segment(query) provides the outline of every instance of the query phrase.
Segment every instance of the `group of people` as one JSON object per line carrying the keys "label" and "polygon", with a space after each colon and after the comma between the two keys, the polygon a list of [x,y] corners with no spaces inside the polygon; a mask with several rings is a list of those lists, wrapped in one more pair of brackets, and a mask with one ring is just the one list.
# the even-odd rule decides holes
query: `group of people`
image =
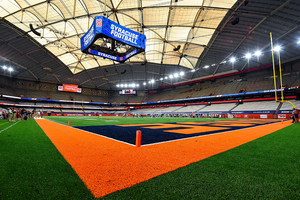
{"label": "group of people", "polygon": [[14,121],[18,119],[22,120],[26,120],[32,117],[32,112],[31,112],[27,110],[24,109],[26,108],[19,109],[12,107],[8,108],[7,107],[7,111],[4,111],[3,114],[4,119],[7,119],[9,123],[10,122]]}
{"label": "group of people", "polygon": [[17,120],[17,119],[23,121],[23,120],[27,120],[31,118],[40,118],[42,117],[42,113],[41,111],[37,111],[34,109],[31,111],[27,110],[24,108],[22,108],[18,109],[14,107],[9,107],[11,108],[7,108],[7,110],[3,112],[2,113],[4,119],[7,119],[8,122],[13,122]]}

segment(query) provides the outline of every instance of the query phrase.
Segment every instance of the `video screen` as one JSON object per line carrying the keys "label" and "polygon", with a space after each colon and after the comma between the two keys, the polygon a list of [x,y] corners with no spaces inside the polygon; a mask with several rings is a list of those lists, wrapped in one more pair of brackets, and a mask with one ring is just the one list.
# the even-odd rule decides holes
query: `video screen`
{"label": "video screen", "polygon": [[136,94],[136,90],[130,89],[126,89],[119,91],[119,94]]}

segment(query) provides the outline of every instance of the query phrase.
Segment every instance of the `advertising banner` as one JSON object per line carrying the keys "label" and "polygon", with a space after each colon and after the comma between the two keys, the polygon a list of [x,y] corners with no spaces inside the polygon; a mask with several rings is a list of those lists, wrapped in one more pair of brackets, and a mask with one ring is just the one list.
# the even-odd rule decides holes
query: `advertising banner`
{"label": "advertising banner", "polygon": [[278,118],[281,119],[286,119],[286,117],[287,119],[286,114],[278,114]]}
{"label": "advertising banner", "polygon": [[62,86],[58,86],[58,91],[63,91],[70,92],[81,93],[82,89],[81,91],[81,88],[78,88],[78,85],[64,84]]}

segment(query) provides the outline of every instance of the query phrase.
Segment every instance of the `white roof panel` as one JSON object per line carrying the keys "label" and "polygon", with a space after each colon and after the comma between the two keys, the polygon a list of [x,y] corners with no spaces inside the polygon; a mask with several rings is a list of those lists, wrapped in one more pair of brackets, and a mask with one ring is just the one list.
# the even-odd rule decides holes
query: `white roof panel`
{"label": "white roof panel", "polygon": [[[194,67],[199,57],[210,40],[216,29],[228,11],[236,2],[236,0],[183,0],[176,1],[166,0],[114,0],[110,1],[100,0],[53,0],[49,1],[43,0],[4,0],[0,2],[0,16],[7,20],[30,35],[39,43],[44,46],[61,60],[74,73],[95,67],[116,64],[120,63],[105,59],[96,56],[97,62],[89,60],[95,56],[88,56],[80,51],[80,39],[87,31],[90,27],[95,16],[103,16],[105,10],[108,18],[132,30],[146,34],[147,39],[146,48],[146,53],[133,56],[129,61],[132,62],[146,62],[180,65],[189,68]],[[31,23],[34,30],[42,34],[38,37],[30,28]],[[179,50],[174,52],[173,48],[182,45]],[[83,66],[79,61],[83,61]]]}

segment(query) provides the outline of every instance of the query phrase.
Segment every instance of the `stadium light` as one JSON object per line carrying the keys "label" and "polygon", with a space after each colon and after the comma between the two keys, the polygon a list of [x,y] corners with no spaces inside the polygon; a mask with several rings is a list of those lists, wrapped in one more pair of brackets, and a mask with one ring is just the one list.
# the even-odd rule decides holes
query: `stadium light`
{"label": "stadium light", "polygon": [[253,56],[249,53],[247,53],[245,56],[245,58],[249,59]]}
{"label": "stadium light", "polygon": [[210,67],[208,66],[210,65],[205,65],[204,67],[205,69]]}
{"label": "stadium light", "polygon": [[195,72],[197,70],[193,69],[192,68],[191,72]]}
{"label": "stadium light", "polygon": [[156,81],[153,79],[152,78],[151,83],[154,83]]}
{"label": "stadium light", "polygon": [[125,85],[122,84],[119,86],[123,87]]}
{"label": "stadium light", "polygon": [[165,79],[168,79],[168,76],[166,76]]}
{"label": "stadium light", "polygon": [[176,73],[175,72],[174,77],[178,77],[179,75],[180,74]]}
{"label": "stadium light", "polygon": [[300,38],[297,43],[298,44],[300,44]]}
{"label": "stadium light", "polygon": [[173,77],[173,75],[169,75],[169,78],[172,79]]}
{"label": "stadium light", "polygon": [[124,84],[124,87],[127,87],[127,84]]}
{"label": "stadium light", "polygon": [[143,85],[146,85],[146,82],[144,82]]}
{"label": "stadium light", "polygon": [[116,87],[119,87],[119,84],[117,84]]}
{"label": "stadium light", "polygon": [[253,54],[258,57],[259,56],[263,53],[262,52],[258,50],[259,51],[257,51]]}
{"label": "stadium light", "polygon": [[184,74],[184,72],[180,72],[180,76],[183,76]]}
{"label": "stadium light", "polygon": [[279,52],[281,49],[281,47],[279,46],[275,46],[273,50],[277,52]]}
{"label": "stadium light", "polygon": [[164,78],[160,78],[161,82],[163,79]]}
{"label": "stadium light", "polygon": [[4,70],[8,68],[6,66],[2,66],[2,67]]}
{"label": "stadium light", "polygon": [[234,58],[233,56],[230,60],[231,63],[234,63],[236,60],[235,56]]}
{"label": "stadium light", "polygon": [[136,84],[136,87],[139,87],[139,84]]}

